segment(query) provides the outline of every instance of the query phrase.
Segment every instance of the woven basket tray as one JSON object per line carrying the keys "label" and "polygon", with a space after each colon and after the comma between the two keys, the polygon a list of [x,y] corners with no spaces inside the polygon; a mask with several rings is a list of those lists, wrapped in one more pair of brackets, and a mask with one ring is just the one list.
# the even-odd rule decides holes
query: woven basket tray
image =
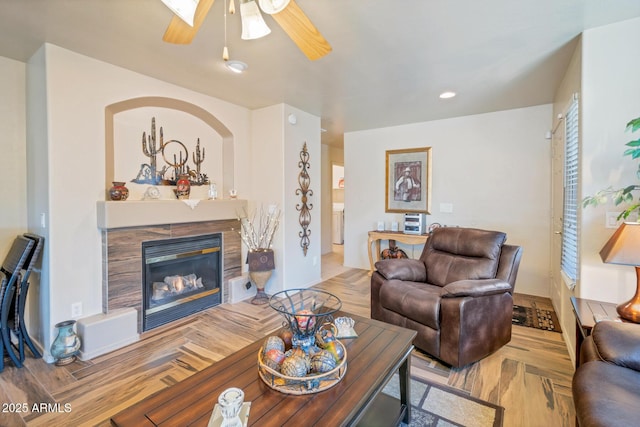
{"label": "woven basket tray", "polygon": [[347,354],[346,349],[340,341],[335,341],[344,349],[344,355],[341,361],[333,370],[320,374],[311,374],[304,377],[293,377],[287,376],[270,368],[270,367],[263,363],[263,350],[261,346],[258,356],[258,369],[259,375],[263,382],[273,389],[283,393],[296,395],[311,394],[319,392],[330,388],[338,383],[345,375],[347,368]]}

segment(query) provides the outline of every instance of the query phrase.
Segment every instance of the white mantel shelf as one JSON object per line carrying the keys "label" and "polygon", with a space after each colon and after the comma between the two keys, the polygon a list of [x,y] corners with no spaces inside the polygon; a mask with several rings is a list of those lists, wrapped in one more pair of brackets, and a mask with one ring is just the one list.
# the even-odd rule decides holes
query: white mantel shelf
{"label": "white mantel shelf", "polygon": [[156,225],[198,222],[218,220],[235,219],[247,209],[247,201],[238,199],[225,199],[221,200],[200,200],[193,210],[185,201],[175,200],[97,201],[97,224],[99,229],[108,229]]}

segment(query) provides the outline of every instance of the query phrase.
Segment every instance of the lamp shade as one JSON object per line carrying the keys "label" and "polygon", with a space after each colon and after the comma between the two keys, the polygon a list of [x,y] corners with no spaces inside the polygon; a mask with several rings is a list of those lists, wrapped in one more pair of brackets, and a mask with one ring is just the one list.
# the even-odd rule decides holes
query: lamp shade
{"label": "lamp shade", "polygon": [[259,0],[259,4],[262,11],[268,14],[275,14],[280,12],[286,8],[290,2],[290,0]]}
{"label": "lamp shade", "polygon": [[242,31],[241,38],[244,40],[250,40],[260,38],[266,36],[271,32],[269,28],[266,24],[261,14],[257,4],[254,0],[243,2],[242,0],[240,4],[240,9],[242,25]]}
{"label": "lamp shade", "polygon": [[194,22],[194,17],[195,13],[199,0],[161,0],[165,5],[179,17],[189,25],[193,28]]}
{"label": "lamp shade", "polygon": [[640,266],[640,223],[625,222],[621,225],[603,247],[600,252],[601,259],[605,263]]}

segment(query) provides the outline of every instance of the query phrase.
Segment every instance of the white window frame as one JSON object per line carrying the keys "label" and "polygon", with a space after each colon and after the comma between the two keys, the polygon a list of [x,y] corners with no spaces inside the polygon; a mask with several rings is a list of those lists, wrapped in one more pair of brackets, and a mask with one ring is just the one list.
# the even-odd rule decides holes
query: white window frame
{"label": "white window frame", "polygon": [[578,222],[578,211],[580,204],[578,195],[579,189],[578,185],[579,175],[579,106],[578,97],[575,93],[566,113],[564,122],[565,126],[564,144],[563,195],[562,231],[561,264],[561,271],[570,289],[574,288],[579,276],[579,245]]}

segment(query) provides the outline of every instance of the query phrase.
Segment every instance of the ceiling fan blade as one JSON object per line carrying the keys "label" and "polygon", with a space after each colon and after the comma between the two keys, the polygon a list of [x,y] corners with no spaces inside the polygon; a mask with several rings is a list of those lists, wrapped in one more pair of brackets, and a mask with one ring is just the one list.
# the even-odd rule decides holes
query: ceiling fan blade
{"label": "ceiling fan blade", "polygon": [[178,44],[187,44],[191,43],[207,15],[215,0],[200,0],[196,9],[194,17],[194,24],[193,28],[175,14],[163,36],[163,41]]}
{"label": "ceiling fan blade", "polygon": [[282,28],[306,56],[311,60],[315,60],[320,58],[331,52],[332,48],[298,5],[295,0],[291,0],[288,6],[280,12],[271,16]]}

